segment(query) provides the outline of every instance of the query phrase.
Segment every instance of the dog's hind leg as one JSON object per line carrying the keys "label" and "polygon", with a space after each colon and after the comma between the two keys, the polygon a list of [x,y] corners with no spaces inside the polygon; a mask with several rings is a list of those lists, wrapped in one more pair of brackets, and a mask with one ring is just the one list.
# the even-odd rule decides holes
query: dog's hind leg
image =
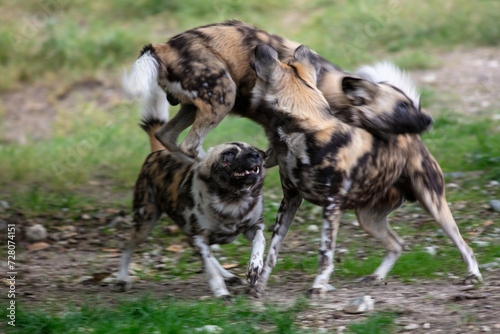
{"label": "dog's hind leg", "polygon": [[202,257],[204,269],[210,287],[216,298],[217,297],[226,298],[230,296],[225,284],[224,279],[218,267],[220,265],[211,252],[210,247],[204,238],[199,235],[193,236],[193,243],[196,249]]}
{"label": "dog's hind leg", "polygon": [[225,283],[229,285],[239,285],[243,283],[242,279],[241,279],[230,272],[223,267],[214,256],[211,256],[210,259],[224,279]]}
{"label": "dog's hind leg", "polygon": [[360,208],[356,210],[357,217],[361,227],[368,233],[383,244],[387,252],[382,262],[376,270],[371,274],[360,279],[359,282],[375,284],[380,284],[385,278],[388,273],[392,268],[402,252],[404,244],[404,240],[400,237],[391,229],[387,219],[387,215],[403,204],[404,200],[403,196],[395,189],[391,187],[385,197],[373,206],[365,208]]}
{"label": "dog's hind leg", "polygon": [[479,270],[478,264],[472,249],[465,242],[460,233],[456,223],[445,199],[444,184],[444,178],[441,169],[433,157],[428,152],[425,147],[423,147],[421,156],[416,159],[418,163],[414,163],[409,167],[415,170],[410,170],[412,178],[412,183],[417,199],[430,214],[441,228],[449,237],[457,247],[467,267],[468,275],[464,281],[482,281],[482,276]]}
{"label": "dog's hind leg", "polygon": [[[193,158],[199,157],[203,157],[202,145],[205,138],[211,130],[217,126],[222,120],[233,108],[236,96],[236,85],[230,77],[227,71],[216,82],[212,90],[206,93],[211,95],[207,97],[194,99],[193,102],[198,108],[194,122],[186,137],[179,146],[180,151]],[[209,84],[206,89],[212,88]]]}
{"label": "dog's hind leg", "polygon": [[[134,215],[135,227],[133,232],[131,238],[126,245],[122,254],[121,265],[115,285],[115,289],[122,292],[131,288],[131,283],[128,270],[133,252],[137,245],[145,241],[147,237],[153,229],[161,213],[156,204],[154,199],[152,190],[147,189],[146,182],[140,182],[140,178],[136,185],[136,190],[134,196]],[[146,188],[141,189],[142,185]]]}
{"label": "dog's hind leg", "polygon": [[315,279],[312,287],[308,292],[308,296],[315,298],[316,297],[324,297],[328,290],[328,287],[330,276],[334,269],[333,258],[339,226],[342,211],[332,198],[329,205],[324,208],[323,219],[323,224],[321,238],[321,244],[319,252],[319,258],[318,273]]}
{"label": "dog's hind leg", "polygon": [[[293,189],[292,190],[283,188],[284,197],[280,205],[277,216],[273,234],[261,274],[256,283],[250,286],[248,292],[252,296],[258,298],[262,294],[266,287],[270,274],[276,263],[278,254],[283,241],[292,223],[296,213],[303,200],[298,191]],[[289,181],[282,180],[282,184]]]}
{"label": "dog's hind leg", "polygon": [[156,131],[155,136],[169,151],[173,152],[178,150],[176,142],[178,137],[181,132],[191,125],[192,125],[196,117],[197,107],[192,104],[183,104],[177,113],[177,114],[164,125]]}

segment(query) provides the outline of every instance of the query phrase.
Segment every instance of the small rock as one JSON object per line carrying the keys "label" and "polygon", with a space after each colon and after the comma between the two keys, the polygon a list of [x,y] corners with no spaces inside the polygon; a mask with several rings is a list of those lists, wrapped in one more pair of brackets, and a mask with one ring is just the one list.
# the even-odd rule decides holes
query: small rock
{"label": "small rock", "polygon": [[457,189],[461,187],[458,184],[454,183],[448,183],[447,185],[446,183],[446,188],[451,189]]}
{"label": "small rock", "polygon": [[47,231],[43,225],[39,224],[35,224],[35,225],[27,227],[26,230],[26,236],[29,241],[40,241],[46,239],[47,235]]}
{"label": "small rock", "polygon": [[0,231],[3,231],[7,229],[7,222],[5,220],[1,220],[0,218]]}
{"label": "small rock", "polygon": [[431,256],[435,256],[437,253],[437,246],[429,246],[424,248],[425,252],[429,253]]}
{"label": "small rock", "polygon": [[424,323],[422,327],[425,329],[430,329],[431,328],[431,324],[429,323]]}
{"label": "small rock", "polygon": [[500,267],[500,263],[498,262],[489,262],[491,263],[487,263],[481,264],[480,263],[479,268],[486,269],[494,268],[496,267]]}
{"label": "small rock", "polygon": [[197,332],[208,333],[222,333],[223,331],[224,330],[220,327],[215,325],[206,325],[204,326],[196,329]]}
{"label": "small rock", "polygon": [[351,222],[352,225],[356,227],[359,227],[360,226],[358,221],[356,220],[355,220]]}
{"label": "small rock", "polygon": [[500,200],[491,200],[489,204],[490,204],[491,209],[496,212],[500,212]]}
{"label": "small rock", "polygon": [[487,186],[490,187],[498,187],[500,184],[500,182],[496,181],[497,180],[493,180],[489,182]]}
{"label": "small rock", "polygon": [[420,326],[417,324],[410,324],[406,326],[405,325],[404,329],[409,330],[414,330],[419,328]]}
{"label": "small rock", "polygon": [[481,326],[481,332],[490,332],[491,330],[489,326]]}
{"label": "small rock", "polygon": [[338,326],[337,329],[337,334],[344,334],[344,331],[348,328],[345,326]]}
{"label": "small rock", "polygon": [[355,314],[362,313],[370,311],[374,309],[374,301],[372,297],[367,295],[368,296],[359,297],[352,299],[349,303],[344,309],[343,311],[346,313]]}
{"label": "small rock", "polygon": [[81,215],[81,219],[86,220],[90,220],[91,218],[91,216],[89,214],[85,213]]}
{"label": "small rock", "polygon": [[176,225],[168,225],[170,226],[166,226],[164,229],[168,236],[169,235],[176,235],[180,233],[181,232],[178,226]]}
{"label": "small rock", "polygon": [[329,284],[326,284],[327,291],[330,292],[336,290],[336,289],[333,285]]}
{"label": "small rock", "polygon": [[451,172],[449,173],[444,173],[445,177],[454,178],[463,178],[466,174],[462,172]]}
{"label": "small rock", "polygon": [[487,247],[491,244],[489,242],[485,241],[478,240],[475,240],[471,242],[473,243],[478,247]]}
{"label": "small rock", "polygon": [[210,246],[212,252],[218,252],[222,251],[222,247],[221,249],[220,245],[216,244],[214,244]]}
{"label": "small rock", "polygon": [[319,229],[317,225],[310,225],[307,227],[307,231],[312,232],[319,232]]}
{"label": "small rock", "polygon": [[10,208],[10,207],[9,203],[3,200],[0,200],[0,212],[4,211]]}
{"label": "small rock", "polygon": [[498,329],[500,329],[500,324],[497,324],[493,325],[493,328]]}

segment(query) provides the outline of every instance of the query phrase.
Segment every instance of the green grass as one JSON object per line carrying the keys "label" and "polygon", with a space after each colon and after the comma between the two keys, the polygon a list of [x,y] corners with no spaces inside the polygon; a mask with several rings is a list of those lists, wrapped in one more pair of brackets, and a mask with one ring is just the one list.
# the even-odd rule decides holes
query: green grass
{"label": "green grass", "polygon": [[370,315],[363,321],[354,323],[349,325],[348,329],[348,333],[363,334],[381,334],[394,333],[394,321],[395,315],[391,313],[375,313]]}
{"label": "green grass", "polygon": [[500,3],[492,1],[471,2],[464,0],[449,1],[445,5],[429,0],[414,3],[385,0],[378,0],[369,2],[344,0],[333,2],[322,0],[307,1],[294,0],[276,1],[242,0],[203,2],[193,0],[163,3],[151,0],[115,0],[104,3],[83,1],[69,2],[55,2],[47,9],[40,1],[30,0],[20,4],[10,0],[0,5],[0,19],[5,23],[0,29],[0,68],[3,74],[0,80],[0,89],[12,89],[25,82],[42,82],[48,78],[73,79],[82,76],[93,76],[104,70],[119,69],[125,64],[130,64],[145,43],[163,43],[174,34],[199,25],[236,18],[252,23],[270,31],[304,43],[341,66],[351,67],[362,62],[377,60],[382,54],[388,54],[402,65],[411,68],[432,66],[434,62],[425,50],[429,48],[449,48],[461,44],[466,46],[489,45],[498,45],[500,38],[500,28],[497,23],[500,11]]}
{"label": "green grass", "polygon": [[[300,333],[298,326],[294,323],[297,313],[306,309],[307,305],[303,300],[299,300],[289,308],[267,305],[263,308],[257,308],[251,305],[246,299],[237,298],[233,304],[227,305],[218,300],[191,302],[178,301],[173,299],[165,300],[156,299],[150,296],[142,296],[138,298],[123,298],[112,307],[95,306],[97,303],[89,303],[82,306],[65,306],[58,310],[49,310],[31,309],[22,304],[17,308],[16,317],[16,326],[9,329],[11,333],[28,333],[32,334],[59,333],[104,333],[108,334],[117,333],[121,334],[132,333],[193,333],[207,325],[213,325],[222,328],[223,333],[262,333],[263,328],[269,329],[274,333]],[[1,312],[3,318],[7,315],[3,306]]]}

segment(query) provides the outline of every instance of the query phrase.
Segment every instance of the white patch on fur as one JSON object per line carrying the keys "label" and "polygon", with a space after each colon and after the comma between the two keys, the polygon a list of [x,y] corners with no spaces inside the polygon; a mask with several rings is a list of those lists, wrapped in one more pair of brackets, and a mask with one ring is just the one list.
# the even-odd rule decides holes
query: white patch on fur
{"label": "white patch on fur", "polygon": [[167,81],[165,82],[168,91],[174,93],[178,94],[182,94],[189,98],[189,99],[193,99],[197,98],[198,94],[198,92],[194,91],[190,91],[183,89],[181,83],[179,82],[173,82]]}
{"label": "white patch on fur", "polygon": [[158,71],[159,65],[156,59],[152,56],[150,51],[146,51],[134,64],[130,72],[124,71],[122,79],[122,85],[123,89],[128,96],[132,98],[141,98],[141,108],[140,113],[143,120],[154,119],[167,123],[169,115],[168,110],[169,106],[165,93],[158,84]]}
{"label": "white patch on fur", "polygon": [[385,61],[383,62],[379,62],[371,66],[364,66],[357,70],[356,74],[362,78],[370,81],[374,83],[386,83],[395,86],[405,93],[412,101],[416,109],[419,109],[419,104],[420,94],[415,84],[408,74],[391,62]]}

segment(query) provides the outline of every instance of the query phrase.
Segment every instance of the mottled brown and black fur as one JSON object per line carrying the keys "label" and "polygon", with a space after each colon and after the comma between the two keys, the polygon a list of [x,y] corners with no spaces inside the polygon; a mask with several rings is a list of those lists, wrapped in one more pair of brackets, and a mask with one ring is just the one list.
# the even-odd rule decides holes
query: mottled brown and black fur
{"label": "mottled brown and black fur", "polygon": [[398,135],[380,138],[362,129],[349,125],[328,116],[332,113],[328,102],[317,87],[317,57],[305,47],[300,47],[295,51],[294,58],[287,64],[280,62],[278,54],[269,45],[261,45],[256,48],[255,66],[258,79],[254,91],[254,106],[271,120],[266,128],[271,148],[276,154],[284,195],[278,214],[273,236],[262,274],[251,292],[258,296],[264,289],[282,242],[303,199],[323,207],[324,211],[318,274],[310,291],[314,295],[321,295],[327,291],[329,278],[333,270],[333,253],[341,215],[347,209],[355,209],[361,227],[385,245],[387,254],[382,263],[365,281],[379,282],[385,278],[403,249],[403,241],[390,227],[387,221],[387,215],[408,200],[418,200],[456,245],[466,263],[469,276],[481,280],[477,262],[471,249],[462,238],[444,197],[444,179],[440,167],[416,134]]}
{"label": "mottled brown and black fur", "polygon": [[[180,146],[180,150],[191,157],[196,157],[201,150],[201,145],[208,132],[216,126],[231,111],[260,123],[264,122],[265,117],[257,110],[251,108],[250,102],[256,79],[255,73],[252,69],[255,46],[264,43],[270,45],[277,51],[279,59],[286,63],[293,58],[293,53],[299,44],[267,32],[245,23],[233,20],[192,29],[173,37],[165,44],[145,46],[136,64],[143,62],[142,58],[153,57],[149,65],[155,67],[144,70],[144,76],[153,73],[160,87],[166,92],[168,101],[172,104],[181,104],[181,108],[175,117],[157,132],[157,138],[171,151],[177,150],[176,141],[180,132],[193,124],[188,134]],[[400,90],[386,83],[374,83],[343,71],[319,56],[316,64],[317,84],[332,108],[333,115],[346,122],[366,129],[379,136],[402,133],[419,133],[425,130],[431,122],[431,118],[421,112],[418,101],[413,101]],[[125,86],[134,86],[134,80],[130,79]],[[141,86],[141,92],[149,89]],[[133,73],[129,78],[136,77],[137,73]],[[346,76],[352,80],[343,80]]]}
{"label": "mottled brown and black fur", "polygon": [[262,267],[265,242],[263,235],[263,218],[262,189],[265,173],[263,166],[264,153],[250,145],[238,142],[223,144],[212,148],[204,159],[196,162],[179,152],[169,152],[155,138],[154,131],[164,123],[155,117],[143,116],[142,128],[149,134],[152,152],[145,160],[135,185],[133,201],[133,207],[135,227],[130,241],[124,251],[117,286],[120,290],[124,290],[130,287],[128,269],[134,247],[145,240],[162,213],[166,213],[189,238],[191,244],[201,256],[210,286],[215,296],[222,297],[229,295],[223,280],[240,281],[220,265],[210,251],[210,245],[230,243],[243,233],[249,240],[253,240],[254,246],[248,268],[248,279],[254,282]]}

